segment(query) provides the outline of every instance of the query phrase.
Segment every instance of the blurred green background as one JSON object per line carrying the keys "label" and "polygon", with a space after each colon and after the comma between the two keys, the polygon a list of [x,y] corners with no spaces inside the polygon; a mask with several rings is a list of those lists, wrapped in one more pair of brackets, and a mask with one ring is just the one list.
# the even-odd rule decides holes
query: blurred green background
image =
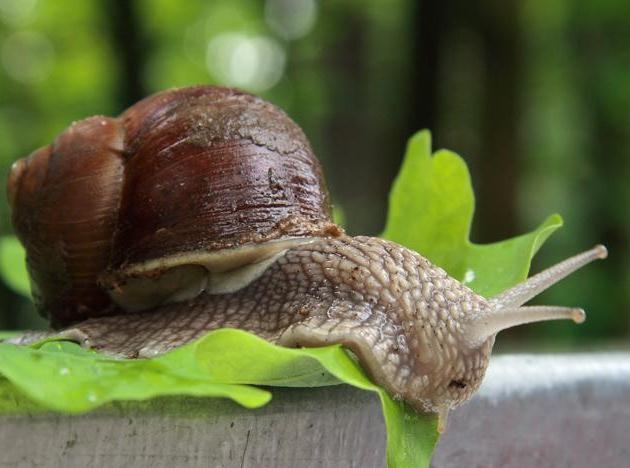
{"label": "blurred green background", "polygon": [[[378,234],[383,227],[388,190],[399,166],[407,138],[419,128],[432,129],[435,147],[452,149],[467,159],[478,201],[472,240],[490,243],[531,229],[547,215],[558,211],[565,219],[565,227],[546,244],[534,263],[534,271],[602,241],[610,248],[610,259],[588,267],[542,296],[538,303],[584,306],[590,317],[580,328],[563,322],[526,326],[503,333],[497,343],[505,349],[525,347],[529,349],[619,347],[630,343],[630,33],[630,3],[626,0],[423,1],[409,0],[250,0],[178,1],[165,0],[0,0],[0,189],[4,192],[11,162],[48,143],[72,121],[94,114],[114,115],[147,94],[170,87],[204,83],[231,85],[255,92],[281,106],[304,128],[323,164],[335,203],[343,208],[349,233]],[[28,303],[0,284],[0,329],[43,327]],[[0,202],[0,234],[11,234],[7,202]]]}

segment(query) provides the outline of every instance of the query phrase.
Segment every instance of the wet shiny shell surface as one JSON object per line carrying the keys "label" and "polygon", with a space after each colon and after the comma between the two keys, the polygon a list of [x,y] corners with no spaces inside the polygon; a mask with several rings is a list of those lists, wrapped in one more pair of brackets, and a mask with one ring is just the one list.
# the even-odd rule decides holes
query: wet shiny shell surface
{"label": "wet shiny shell surface", "polygon": [[[339,235],[339,230],[330,220],[330,206],[321,168],[300,128],[284,112],[264,100],[233,89],[203,86],[165,91],[149,97],[126,110],[119,118],[93,117],[72,124],[52,144],[15,163],[9,181],[9,196],[16,233],[25,245],[38,307],[57,327],[89,317],[121,313],[103,290],[123,287],[130,278],[148,274],[158,277],[164,273],[164,265],[172,266],[198,252],[213,252],[288,238]],[[164,258],[159,269],[149,272],[144,265]]]}
{"label": "wet shiny shell surface", "polygon": [[329,204],[320,166],[303,133],[292,120],[276,107],[254,96],[222,88],[200,87],[173,91],[149,97],[128,110],[121,116],[127,132],[125,138],[126,175],[120,212],[120,222],[113,262],[115,266],[139,263],[150,259],[199,250],[214,250],[289,236],[306,236],[329,223]]}

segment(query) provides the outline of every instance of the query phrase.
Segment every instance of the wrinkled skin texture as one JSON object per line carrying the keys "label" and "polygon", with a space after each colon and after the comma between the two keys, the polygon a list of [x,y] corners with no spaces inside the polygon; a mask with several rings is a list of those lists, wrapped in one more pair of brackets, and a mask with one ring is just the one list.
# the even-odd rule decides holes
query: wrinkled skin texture
{"label": "wrinkled skin texture", "polygon": [[397,398],[402,398],[421,411],[437,412],[442,408],[450,408],[467,399],[478,387],[486,368],[494,338],[487,339],[478,349],[468,349],[464,333],[465,324],[488,307],[487,301],[453,279],[418,254],[394,243],[375,238],[343,236],[337,239],[323,239],[300,245],[285,252],[256,280],[236,293],[217,295],[202,294],[190,301],[162,306],[144,313],[89,319],[61,333],[107,353],[132,357],[149,357],[182,345],[216,328],[229,327],[247,330],[282,346],[319,346],[340,343],[351,350],[374,380]]}

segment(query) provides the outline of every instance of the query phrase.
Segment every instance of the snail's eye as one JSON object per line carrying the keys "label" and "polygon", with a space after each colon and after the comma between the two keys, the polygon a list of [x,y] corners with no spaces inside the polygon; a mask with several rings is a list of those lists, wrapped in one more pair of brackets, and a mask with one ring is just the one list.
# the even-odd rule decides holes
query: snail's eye
{"label": "snail's eye", "polygon": [[465,389],[467,386],[467,382],[466,382],[462,379],[453,379],[455,380],[451,380],[448,386],[450,388],[461,389]]}

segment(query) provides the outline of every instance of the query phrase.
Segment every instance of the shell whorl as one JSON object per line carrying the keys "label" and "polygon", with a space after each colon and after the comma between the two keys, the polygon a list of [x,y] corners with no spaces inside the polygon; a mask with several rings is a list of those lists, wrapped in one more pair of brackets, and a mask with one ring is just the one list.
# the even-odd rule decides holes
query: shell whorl
{"label": "shell whorl", "polygon": [[216,250],[291,236],[311,236],[330,227],[330,206],[321,168],[301,129],[280,109],[253,95],[230,89],[204,86],[170,91],[146,98],[123,113],[120,118],[125,124],[126,176],[120,214],[120,226],[113,257],[112,271],[159,257],[175,256],[185,251]]}
{"label": "shell whorl", "polygon": [[123,147],[123,136],[119,121],[104,117],[92,117],[73,124],[57,138],[53,144],[38,150],[13,165],[8,183],[9,197],[12,209],[12,219],[17,235],[25,246],[34,299],[40,312],[56,325],[72,322],[96,315],[107,315],[113,313],[115,309],[106,293],[95,285],[98,275],[108,267],[119,214],[115,209],[120,203],[124,173],[124,164],[121,154]]}

